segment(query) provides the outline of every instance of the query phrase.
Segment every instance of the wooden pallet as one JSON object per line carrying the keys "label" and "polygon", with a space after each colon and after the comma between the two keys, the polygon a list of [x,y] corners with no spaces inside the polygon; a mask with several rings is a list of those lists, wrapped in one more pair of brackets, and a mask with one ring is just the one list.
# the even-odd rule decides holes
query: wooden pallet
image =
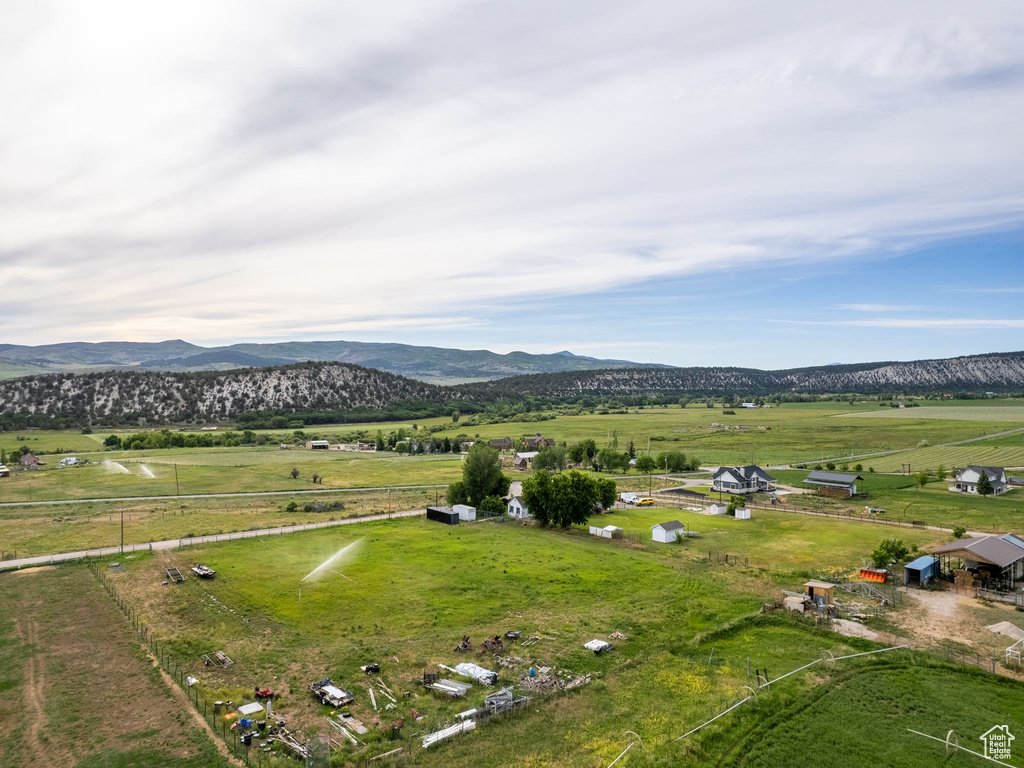
{"label": "wooden pallet", "polygon": [[174,583],[184,583],[185,577],[181,573],[179,569],[174,567],[170,567],[165,569],[165,570],[170,581]]}

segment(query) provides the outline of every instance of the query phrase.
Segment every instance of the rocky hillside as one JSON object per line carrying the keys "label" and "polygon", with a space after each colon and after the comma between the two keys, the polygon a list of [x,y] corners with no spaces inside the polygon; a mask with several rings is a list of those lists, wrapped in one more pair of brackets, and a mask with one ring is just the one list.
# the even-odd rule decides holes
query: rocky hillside
{"label": "rocky hillside", "polygon": [[858,393],[863,394],[985,391],[1024,392],[1024,351],[938,360],[826,366],[778,371],[732,368],[630,369],[538,374],[450,387],[436,386],[377,370],[344,363],[304,363],[281,367],[241,369],[227,372],[171,373],[124,371],[81,374],[53,374],[0,381],[0,424],[80,426],[103,424],[168,424],[229,420],[249,411],[353,411],[384,410],[414,403],[431,405],[435,410],[462,403],[465,410],[475,410],[487,403],[532,397],[558,399],[586,396],[664,395],[765,396],[777,393]]}
{"label": "rocky hillside", "polygon": [[51,422],[67,425],[195,423],[235,418],[240,413],[253,410],[344,409],[381,409],[408,401],[440,402],[458,397],[459,393],[380,371],[349,364],[308,363],[278,368],[245,369],[222,373],[168,373],[124,371],[83,374],[55,374],[0,381],[0,416],[27,417],[35,427]]}
{"label": "rocky hillside", "polygon": [[775,371],[726,367],[705,367],[611,370],[512,377],[482,384],[470,385],[467,389],[483,399],[517,398],[526,395],[560,398],[585,395],[606,396],[649,394],[673,394],[762,396],[786,392],[821,394],[832,393],[857,393],[862,394],[985,391],[1024,391],[1024,351],[932,360],[823,366]]}

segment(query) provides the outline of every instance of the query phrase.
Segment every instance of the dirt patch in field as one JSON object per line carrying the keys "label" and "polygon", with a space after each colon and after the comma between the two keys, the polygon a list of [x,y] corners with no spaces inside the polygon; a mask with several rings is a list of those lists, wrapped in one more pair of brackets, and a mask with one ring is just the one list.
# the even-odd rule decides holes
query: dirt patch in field
{"label": "dirt patch in field", "polygon": [[832,623],[833,630],[847,637],[859,637],[871,640],[878,640],[882,637],[880,633],[865,626],[857,622],[844,619],[834,619]]}
{"label": "dirt patch in field", "polygon": [[15,575],[25,575],[53,570],[58,566],[50,565],[38,566],[20,569],[11,572]]}

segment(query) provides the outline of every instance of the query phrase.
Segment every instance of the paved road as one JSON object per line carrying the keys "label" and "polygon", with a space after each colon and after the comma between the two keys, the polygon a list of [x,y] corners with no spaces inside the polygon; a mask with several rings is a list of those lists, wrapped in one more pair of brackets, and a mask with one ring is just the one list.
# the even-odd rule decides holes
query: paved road
{"label": "paved road", "polygon": [[130,502],[152,500],[192,499],[245,497],[278,496],[288,495],[334,493],[397,490],[447,488],[448,484],[430,484],[428,485],[412,485],[316,489],[287,491],[235,492],[196,494],[116,497],[86,498],[30,501],[0,502],[0,507],[29,506],[42,506],[83,503],[116,502]]}
{"label": "paved road", "polygon": [[119,546],[108,547],[70,552],[41,555],[10,560],[0,561],[0,571],[36,566],[82,559],[86,557],[97,557],[139,551],[165,550],[195,544],[275,535],[354,524],[370,521],[425,515],[426,509],[418,509],[385,514],[379,514],[346,518],[338,520],[262,529],[232,533],[166,540],[127,545],[123,549]]}

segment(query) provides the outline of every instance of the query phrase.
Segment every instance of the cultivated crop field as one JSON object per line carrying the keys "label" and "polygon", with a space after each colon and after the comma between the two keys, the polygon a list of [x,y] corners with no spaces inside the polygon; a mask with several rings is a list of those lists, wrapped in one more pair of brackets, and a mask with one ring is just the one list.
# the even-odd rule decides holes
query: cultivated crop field
{"label": "cultivated crop field", "polygon": [[[759,510],[752,521],[727,520],[672,510],[632,509],[594,519],[648,534],[653,521],[678,518],[702,533],[686,545],[632,544],[497,520],[450,527],[419,519],[375,523],[255,541],[221,543],[130,558],[127,572],[109,576],[176,663],[198,678],[202,697],[242,701],[257,683],[283,693],[274,710],[296,728],[320,730],[330,709],[315,704],[304,685],[325,675],[356,692],[352,712],[367,724],[404,717],[406,724],[398,744],[368,733],[362,757],[404,746],[417,766],[508,768],[515,766],[606,766],[628,743],[623,730],[637,731],[646,744],[626,761],[626,766],[703,765],[728,757],[723,764],[766,764],[756,751],[734,747],[752,734],[789,728],[776,715],[784,707],[800,711],[800,703],[836,702],[822,718],[838,731],[829,765],[859,765],[877,735],[869,717],[849,718],[855,708],[887,717],[893,739],[906,726],[936,731],[939,715],[972,728],[995,707],[1013,714],[1024,707],[1007,683],[914,655],[895,661],[869,656],[790,677],[763,694],[760,702],[679,743],[671,741],[738,699],[747,679],[747,660],[778,675],[814,660],[826,649],[837,655],[882,647],[866,640],[842,637],[788,617],[746,618],[782,587],[794,589],[810,576],[858,566],[887,531],[871,526]],[[417,735],[449,723],[456,713],[479,703],[485,691],[477,684],[466,701],[445,701],[416,685],[424,670],[468,660],[495,667],[491,655],[457,654],[452,648],[467,633],[477,651],[483,639],[512,629],[544,638],[526,649],[511,643],[504,652],[523,660],[498,670],[504,681],[517,684],[530,665],[593,675],[590,683],[570,692],[536,696],[522,713],[481,724],[478,730],[448,744],[422,751]],[[921,665],[938,671],[958,695],[922,713],[895,706],[921,688]],[[359,665],[380,661],[383,679],[392,690],[410,693],[393,712],[374,713]],[[218,569],[216,580],[160,588],[165,565],[184,567],[199,561]],[[859,694],[847,699],[825,695],[877,670],[886,674],[870,707]],[[613,651],[598,657],[582,648],[583,641],[624,632]],[[202,666],[199,656],[213,649],[224,649],[237,663],[226,671]],[[707,562],[705,548],[748,556],[750,568]],[[900,535],[921,548],[949,539],[939,532],[907,530]],[[936,756],[928,750],[905,748],[900,765],[930,765]],[[304,582],[306,576],[350,544],[352,549]],[[786,764],[820,764],[792,750]],[[411,708],[425,717],[417,723],[407,715]]]}

